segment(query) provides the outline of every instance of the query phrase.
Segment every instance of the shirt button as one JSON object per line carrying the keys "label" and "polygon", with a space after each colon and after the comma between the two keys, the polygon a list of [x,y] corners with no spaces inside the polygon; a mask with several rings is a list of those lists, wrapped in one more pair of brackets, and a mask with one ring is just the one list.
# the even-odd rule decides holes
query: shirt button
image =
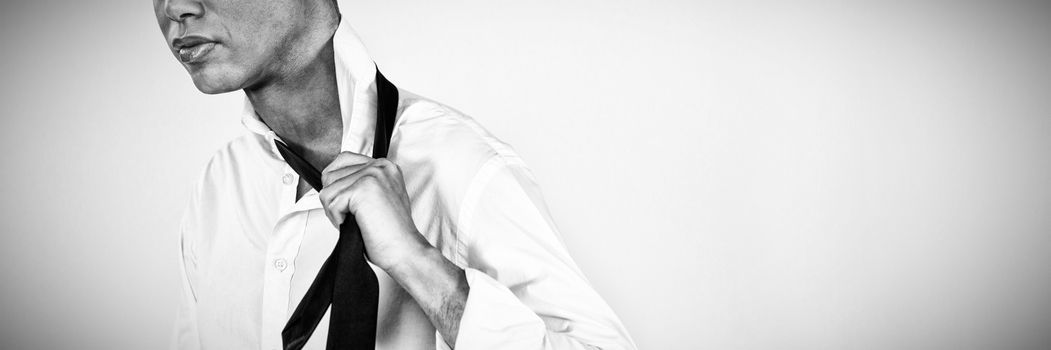
{"label": "shirt button", "polygon": [[282,182],[286,185],[291,185],[294,179],[294,176],[290,173],[286,173],[282,178]]}
{"label": "shirt button", "polygon": [[274,267],[279,271],[284,271],[287,267],[287,262],[284,258],[279,258],[274,260]]}

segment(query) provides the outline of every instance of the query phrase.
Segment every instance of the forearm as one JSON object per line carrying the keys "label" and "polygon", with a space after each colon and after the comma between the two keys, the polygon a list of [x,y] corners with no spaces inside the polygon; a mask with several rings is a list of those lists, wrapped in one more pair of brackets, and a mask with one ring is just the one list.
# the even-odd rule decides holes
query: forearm
{"label": "forearm", "polygon": [[444,257],[438,249],[423,241],[417,255],[404,259],[398,264],[392,267],[387,271],[415,300],[423,310],[442,337],[450,347],[455,346],[460,323],[469,292],[469,287],[463,270]]}

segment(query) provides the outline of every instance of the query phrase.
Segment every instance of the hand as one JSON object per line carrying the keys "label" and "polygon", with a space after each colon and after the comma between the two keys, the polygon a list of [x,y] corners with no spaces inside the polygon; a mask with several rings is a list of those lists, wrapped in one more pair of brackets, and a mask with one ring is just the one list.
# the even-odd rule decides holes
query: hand
{"label": "hand", "polygon": [[406,290],[415,299],[448,344],[455,344],[463,311],[470,288],[466,280],[465,272],[447,259],[418,233],[411,216],[411,207],[400,170],[397,165],[386,159],[376,159],[350,152],[342,152],[322,172],[322,189],[319,195],[329,219],[338,227],[345,219],[348,214],[353,214],[361,230],[366,250],[371,261],[384,270]]}
{"label": "hand", "polygon": [[399,167],[387,159],[377,159],[350,152],[341,152],[322,172],[322,189],[319,194],[320,199],[331,222],[338,228],[345,220],[348,214],[352,214],[360,227],[365,247],[370,261],[386,271],[431,246],[419,233],[412,219],[410,203]]}

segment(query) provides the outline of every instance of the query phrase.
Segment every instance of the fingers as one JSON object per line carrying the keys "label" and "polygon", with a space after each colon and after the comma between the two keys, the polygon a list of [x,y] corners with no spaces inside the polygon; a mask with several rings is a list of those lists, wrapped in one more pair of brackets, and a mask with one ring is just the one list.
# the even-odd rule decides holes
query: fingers
{"label": "fingers", "polygon": [[[380,182],[379,179],[384,177],[383,170],[378,167],[360,166],[354,171],[340,177],[336,178],[324,186],[319,194],[320,199],[330,220],[338,226],[344,221],[347,213],[352,213],[357,206],[357,200],[361,193],[362,183],[373,182]],[[381,186],[374,186],[378,188]]]}
{"label": "fingers", "polygon": [[321,171],[322,179],[322,187],[326,186],[333,181],[354,172],[371,163],[375,159],[359,154],[347,151],[338,154],[336,158]]}
{"label": "fingers", "polygon": [[366,197],[378,199],[388,192],[397,192],[397,188],[404,188],[399,168],[392,162],[386,158],[376,159],[350,152],[342,152],[322,171],[322,189],[319,193],[320,199],[330,220],[338,227],[345,220],[347,213],[354,213],[361,198]]}
{"label": "fingers", "polygon": [[337,155],[337,157],[322,171],[324,172],[331,169],[336,169],[351,165],[365,163],[366,163],[375,159],[364,155],[351,152],[347,151],[343,151]]}
{"label": "fingers", "polygon": [[349,176],[362,170],[370,166],[371,163],[360,163],[345,166],[340,168],[326,168],[325,172],[322,173],[322,187],[327,188],[332,183],[342,178]]}

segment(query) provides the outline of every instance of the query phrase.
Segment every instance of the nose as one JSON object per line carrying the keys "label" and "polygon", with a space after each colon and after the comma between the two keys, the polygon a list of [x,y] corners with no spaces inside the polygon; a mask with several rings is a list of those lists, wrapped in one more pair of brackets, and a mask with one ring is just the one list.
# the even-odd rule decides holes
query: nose
{"label": "nose", "polygon": [[164,11],[166,15],[171,21],[182,22],[189,18],[200,17],[204,14],[204,5],[198,0],[162,0],[164,3]]}

